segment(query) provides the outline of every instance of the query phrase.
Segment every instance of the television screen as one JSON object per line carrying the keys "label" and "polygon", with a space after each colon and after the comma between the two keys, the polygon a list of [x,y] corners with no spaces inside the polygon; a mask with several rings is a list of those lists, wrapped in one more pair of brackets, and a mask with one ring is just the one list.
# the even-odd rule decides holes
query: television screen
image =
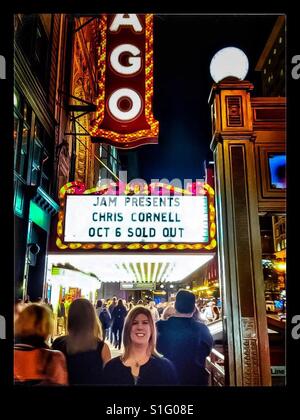
{"label": "television screen", "polygon": [[278,310],[283,310],[284,306],[284,304],[283,300],[274,300],[275,309]]}
{"label": "television screen", "polygon": [[268,157],[270,174],[270,178],[271,188],[281,189],[285,189],[286,187],[286,155],[282,153],[283,154],[277,153],[279,154],[269,154]]}

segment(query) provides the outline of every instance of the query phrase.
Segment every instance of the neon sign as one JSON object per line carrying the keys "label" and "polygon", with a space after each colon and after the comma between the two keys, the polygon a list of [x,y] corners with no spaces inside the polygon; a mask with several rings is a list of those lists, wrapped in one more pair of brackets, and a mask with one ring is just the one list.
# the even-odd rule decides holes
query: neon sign
{"label": "neon sign", "polygon": [[116,147],[128,149],[147,144],[158,143],[159,122],[154,119],[152,111],[153,81],[153,15],[121,14],[115,15],[102,15],[100,21],[101,43],[99,50],[99,59],[98,66],[101,76],[99,82],[99,95],[97,101],[96,119],[93,121],[91,129],[92,141],[104,141]]}

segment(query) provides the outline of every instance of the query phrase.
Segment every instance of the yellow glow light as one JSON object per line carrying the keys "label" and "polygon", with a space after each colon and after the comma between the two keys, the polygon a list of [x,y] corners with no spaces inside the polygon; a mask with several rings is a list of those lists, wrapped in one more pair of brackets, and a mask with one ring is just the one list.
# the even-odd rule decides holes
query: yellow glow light
{"label": "yellow glow light", "polygon": [[276,271],[282,272],[286,272],[286,262],[284,261],[277,261],[274,263],[274,267]]}

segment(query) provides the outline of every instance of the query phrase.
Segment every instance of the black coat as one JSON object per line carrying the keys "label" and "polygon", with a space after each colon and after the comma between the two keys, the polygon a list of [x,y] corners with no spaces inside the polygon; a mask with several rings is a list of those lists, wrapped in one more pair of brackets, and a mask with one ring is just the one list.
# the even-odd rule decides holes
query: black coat
{"label": "black coat", "polygon": [[127,314],[127,310],[125,306],[121,305],[117,305],[113,310],[111,315],[112,323],[112,329],[122,328],[123,327],[125,318]]}
{"label": "black coat", "polygon": [[208,374],[205,368],[206,358],[211,352],[213,343],[213,339],[207,326],[192,318],[182,317],[171,317],[167,320],[159,320],[156,324],[158,334],[157,339],[157,350],[174,363],[174,365],[178,373],[179,381],[181,385],[208,385]]}
{"label": "black coat", "polygon": [[99,340],[97,347],[98,348],[72,354],[67,353],[67,342],[68,336],[62,336],[55,339],[52,345],[52,349],[59,350],[64,353],[66,358],[69,381],[69,385],[99,385],[103,384],[103,363],[101,354],[103,348],[104,342]]}

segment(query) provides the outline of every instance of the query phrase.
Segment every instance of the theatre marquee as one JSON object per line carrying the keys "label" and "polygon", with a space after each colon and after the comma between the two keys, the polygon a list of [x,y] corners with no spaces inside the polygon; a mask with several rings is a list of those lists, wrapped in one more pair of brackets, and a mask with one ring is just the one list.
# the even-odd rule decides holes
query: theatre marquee
{"label": "theatre marquee", "polygon": [[84,185],[77,182],[73,182],[66,185],[61,192],[61,209],[57,226],[57,233],[56,246],[60,249],[91,249],[166,250],[171,249],[182,250],[186,249],[197,250],[201,249],[210,250],[216,247],[215,232],[214,191],[208,184],[203,183],[197,195],[185,190],[177,189],[176,194],[170,194],[171,186],[166,185],[160,186],[169,194],[149,195],[149,191],[153,191],[153,183],[147,194],[141,194],[137,195],[126,189],[122,194],[113,194],[109,188],[95,188],[91,190],[85,190]]}

